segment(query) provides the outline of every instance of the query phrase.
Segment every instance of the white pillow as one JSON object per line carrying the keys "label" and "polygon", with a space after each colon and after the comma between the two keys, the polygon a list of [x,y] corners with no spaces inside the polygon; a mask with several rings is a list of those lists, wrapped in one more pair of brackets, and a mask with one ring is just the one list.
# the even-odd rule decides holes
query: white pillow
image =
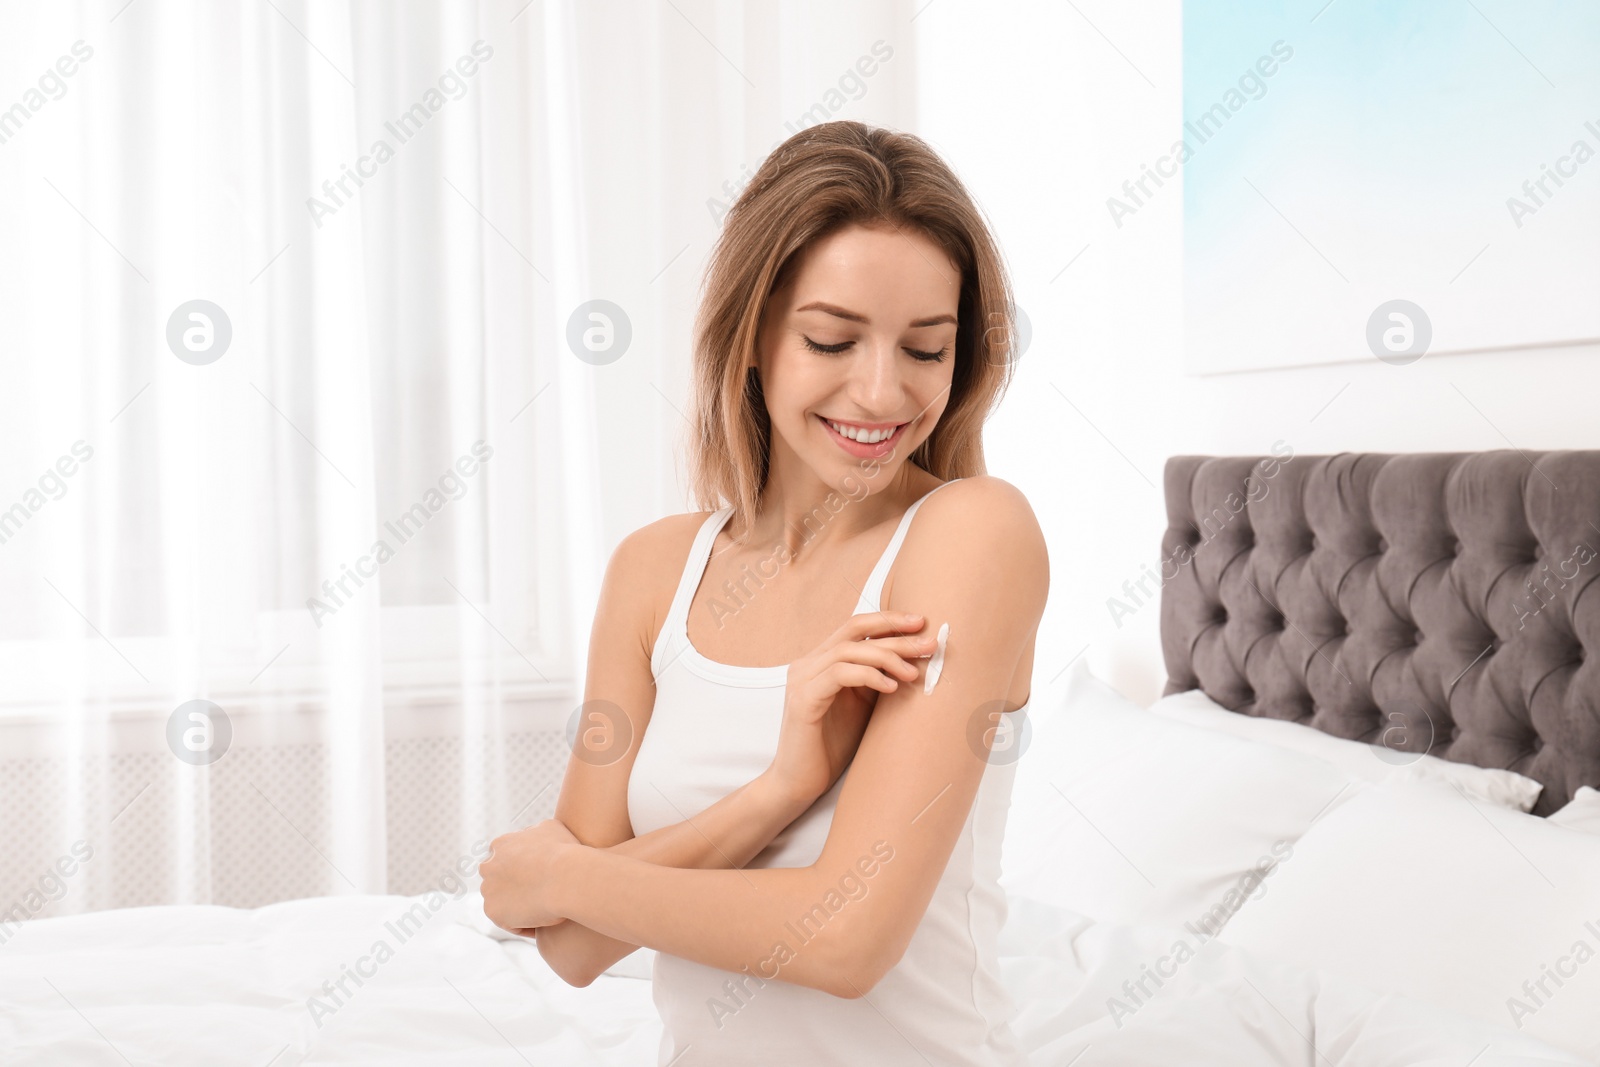
{"label": "white pillow", "polygon": [[1376,783],[1433,782],[1458,785],[1469,795],[1523,812],[1531,811],[1543,787],[1540,782],[1508,770],[1482,767],[1336,737],[1316,728],[1295,722],[1252,716],[1228,710],[1208,697],[1202,690],[1195,689],[1163,697],[1150,706],[1150,712],[1325,759],[1353,777]]}
{"label": "white pillow", "polygon": [[1319,970],[1516,1029],[1595,1061],[1600,1055],[1600,840],[1434,785],[1371,786],[1334,809],[1296,843],[1293,856],[1274,873],[1271,891],[1236,914],[1217,939],[1265,956]]}
{"label": "white pillow", "polygon": [[1002,854],[1002,886],[1006,891],[1106,922],[1214,932],[1250,894],[1263,892],[1274,864],[1292,851],[1294,842],[1319,814],[1364,786],[1323,761],[1151,715],[1095,677],[1080,662],[1061,686],[1042,688],[1030,707],[1026,747],[1021,748]]}
{"label": "white pillow", "polygon": [[1590,786],[1582,786],[1577,791],[1569,803],[1550,816],[1547,821],[1571,830],[1593,834],[1600,834],[1600,791]]}

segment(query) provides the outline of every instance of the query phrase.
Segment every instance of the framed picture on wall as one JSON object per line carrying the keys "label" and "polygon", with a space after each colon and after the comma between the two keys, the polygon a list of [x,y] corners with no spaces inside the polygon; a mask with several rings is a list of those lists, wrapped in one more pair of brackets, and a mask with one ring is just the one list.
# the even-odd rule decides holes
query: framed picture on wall
{"label": "framed picture on wall", "polygon": [[1600,342],[1600,5],[1587,0],[1185,0],[1183,12],[1183,123],[1169,152],[1149,169],[1183,181],[1186,372],[1200,374],[1364,360],[1408,363],[1424,355]]}

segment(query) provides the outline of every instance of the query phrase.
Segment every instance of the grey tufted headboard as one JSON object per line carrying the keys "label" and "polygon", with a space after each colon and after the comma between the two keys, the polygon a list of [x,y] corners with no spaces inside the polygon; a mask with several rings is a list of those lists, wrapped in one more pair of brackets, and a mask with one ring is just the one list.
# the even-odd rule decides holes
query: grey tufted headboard
{"label": "grey tufted headboard", "polygon": [[1292,455],[1261,457],[1172,456],[1164,468],[1168,526],[1162,541],[1161,630],[1168,694],[1198,688],[1227,708],[1252,715],[1299,721],[1335,735],[1384,745],[1400,753],[1425,751],[1446,759],[1517,771],[1545,784],[1534,814],[1547,815],[1566,803],[1579,786],[1600,783],[1600,451]]}

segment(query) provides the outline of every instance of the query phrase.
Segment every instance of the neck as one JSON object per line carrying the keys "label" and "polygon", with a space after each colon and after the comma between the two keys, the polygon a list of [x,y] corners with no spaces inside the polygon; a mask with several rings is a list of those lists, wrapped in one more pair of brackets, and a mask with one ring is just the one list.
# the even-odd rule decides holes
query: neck
{"label": "neck", "polygon": [[758,512],[747,531],[736,536],[739,541],[758,546],[785,546],[791,558],[801,558],[820,546],[845,543],[859,534],[903,513],[911,504],[937,482],[933,476],[906,460],[892,465],[882,462],[865,464],[831,483],[793,456],[786,462],[775,452]]}

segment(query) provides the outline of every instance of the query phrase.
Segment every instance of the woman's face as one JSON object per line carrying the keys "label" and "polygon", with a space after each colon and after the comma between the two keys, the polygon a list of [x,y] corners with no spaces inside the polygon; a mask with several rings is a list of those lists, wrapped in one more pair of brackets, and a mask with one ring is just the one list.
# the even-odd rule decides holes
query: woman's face
{"label": "woman's face", "polygon": [[934,242],[914,231],[850,226],[814,243],[805,250],[789,284],[773,293],[763,318],[758,349],[758,364],[771,423],[774,473],[798,461],[828,484],[848,491],[868,477],[880,486],[895,476],[901,465],[932,432],[948,402],[954,364],[961,277],[957,268]]}

